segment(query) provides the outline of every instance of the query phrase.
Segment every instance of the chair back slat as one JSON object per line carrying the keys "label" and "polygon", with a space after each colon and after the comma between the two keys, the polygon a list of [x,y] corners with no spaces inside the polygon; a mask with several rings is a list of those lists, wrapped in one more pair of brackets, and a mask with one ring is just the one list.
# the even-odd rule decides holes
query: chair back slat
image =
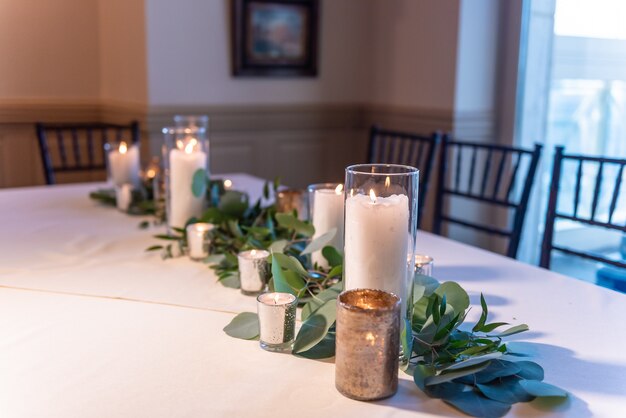
{"label": "chair back slat", "polygon": [[578,163],[577,174],[575,186],[574,200],[573,213],[575,218],[578,214],[578,210],[580,199],[581,186],[581,182],[583,171],[583,161],[579,159]]}
{"label": "chair back slat", "polygon": [[624,168],[624,163],[619,168],[615,181],[615,185],[613,191],[610,204],[609,211],[608,223],[612,223],[613,217],[616,207],[621,188],[623,174]]}
{"label": "chair back slat", "polygon": [[501,158],[499,163],[498,166],[496,177],[494,183],[493,190],[491,198],[496,199],[498,195],[500,184],[504,170],[507,158],[507,152],[502,150],[501,154]]}
{"label": "chair back slat", "polygon": [[600,162],[596,178],[593,197],[591,212],[591,220],[595,220],[596,213],[598,204],[602,182],[604,163]]}
{"label": "chair back slat", "polygon": [[[115,138],[119,140],[128,135],[133,145],[139,143],[139,126],[136,121],[128,125],[120,125],[100,123],[52,124],[36,123],[36,130],[44,171],[45,179],[47,184],[55,184],[56,180],[55,171],[70,172],[104,171],[107,163],[106,150],[110,130],[114,131]],[[49,138],[56,141],[56,156],[50,152]],[[83,153],[86,148],[86,159]],[[98,162],[97,154],[100,158]]]}
{"label": "chair back slat", "polygon": [[436,148],[440,137],[440,133],[434,133],[430,135],[423,135],[405,132],[382,129],[375,125],[370,130],[370,137],[368,151],[368,163],[401,164],[413,166],[420,170],[420,183],[418,201],[418,226],[422,218],[421,214],[425,203],[425,198],[427,194],[429,181]]}
{"label": "chair back slat", "polygon": [[[550,268],[552,252],[555,251],[623,268],[626,264],[616,261],[608,256],[591,251],[586,251],[572,248],[554,243],[554,235],[555,225],[558,220],[565,220],[585,226],[626,233],[626,225],[614,221],[615,210],[620,206],[621,189],[626,159],[607,158],[603,157],[565,154],[564,147],[558,146],[555,150],[545,226],[541,249],[540,267]],[[562,175],[564,162],[575,161],[578,165],[576,172],[574,206],[570,213],[560,210],[558,204],[558,198],[562,180],[566,180]],[[581,203],[590,204],[581,199],[582,179],[584,172],[583,168],[586,164],[599,166],[595,176],[593,193],[590,205],[589,217],[580,214],[586,212],[580,210]],[[599,217],[598,209],[603,193],[602,184],[610,179],[614,181],[612,187],[606,188],[611,190],[607,221],[603,221],[604,217]],[[605,171],[613,167],[618,168],[616,177],[605,177]]]}
{"label": "chair back slat", "polygon": [[[537,170],[537,165],[541,155],[541,145],[536,145],[534,150],[491,144],[464,142],[451,139],[448,135],[444,135],[442,143],[439,164],[439,177],[434,228],[434,233],[441,234],[443,222],[458,225],[494,235],[503,236],[509,239],[507,255],[511,257],[516,256],[530,193]],[[506,229],[498,228],[447,215],[443,197],[450,195],[479,202],[493,206],[506,208],[513,213],[512,227]],[[503,184],[507,184],[507,175],[509,178],[505,196],[500,198],[500,189]],[[469,160],[469,170],[462,170],[465,160]],[[529,162],[525,166],[525,174],[521,174],[524,159]],[[519,199],[514,196],[513,190],[521,190]],[[462,172],[468,175],[467,181],[461,181]],[[506,169],[508,160],[512,169]],[[524,183],[518,184],[522,178]],[[453,166],[448,167],[449,161]]]}
{"label": "chair back slat", "polygon": [[487,158],[485,164],[480,192],[481,197],[484,197],[486,192],[487,186],[488,181],[491,168],[493,153],[493,149],[488,149],[487,152]]}

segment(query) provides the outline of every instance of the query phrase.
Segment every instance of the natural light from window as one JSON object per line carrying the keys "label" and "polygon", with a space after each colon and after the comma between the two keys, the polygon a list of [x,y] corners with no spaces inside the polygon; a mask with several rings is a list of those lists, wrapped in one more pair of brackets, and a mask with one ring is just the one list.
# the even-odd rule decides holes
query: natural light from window
{"label": "natural light from window", "polygon": [[554,31],[556,35],[594,38],[617,39],[622,39],[626,40],[626,0],[557,0],[556,5],[555,22]]}

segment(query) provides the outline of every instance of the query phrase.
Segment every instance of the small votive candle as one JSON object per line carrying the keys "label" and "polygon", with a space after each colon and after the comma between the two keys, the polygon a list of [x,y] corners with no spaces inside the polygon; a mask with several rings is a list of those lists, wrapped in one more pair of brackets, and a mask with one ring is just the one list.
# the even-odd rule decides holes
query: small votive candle
{"label": "small votive candle", "polygon": [[345,396],[357,400],[374,400],[389,397],[396,393],[398,385],[398,379],[400,331],[400,299],[391,293],[380,290],[364,289],[353,289],[342,292],[337,299],[335,384],[338,391]]}
{"label": "small votive candle", "polygon": [[267,259],[270,255],[269,251],[253,249],[254,250],[243,251],[238,254],[238,265],[239,271],[241,292],[246,295],[257,295],[265,290],[265,287],[268,280],[269,271]]}
{"label": "small votive candle", "polygon": [[115,186],[115,190],[116,204],[117,208],[121,211],[126,212],[129,210],[130,205],[132,201],[132,197],[133,185],[126,183],[128,184],[123,184],[119,186]]}
{"label": "small votive candle", "polygon": [[188,251],[189,256],[192,260],[197,261],[205,259],[209,255],[210,239],[210,232],[214,227],[214,225],[207,223],[194,223],[187,226],[186,230]]}
{"label": "small votive candle", "polygon": [[306,200],[306,195],[303,190],[295,189],[285,189],[277,192],[276,200],[277,212],[291,212],[296,209],[299,219],[303,220],[307,219],[308,216],[306,212],[307,207]]}
{"label": "small votive candle", "polygon": [[295,337],[295,328],[297,299],[293,294],[273,292],[261,294],[257,298],[257,303],[260,333],[260,346],[267,351],[280,352],[286,352],[291,351]]}
{"label": "small votive candle", "polygon": [[415,272],[422,275],[431,276],[433,275],[434,260],[431,256],[418,254],[415,257]]}

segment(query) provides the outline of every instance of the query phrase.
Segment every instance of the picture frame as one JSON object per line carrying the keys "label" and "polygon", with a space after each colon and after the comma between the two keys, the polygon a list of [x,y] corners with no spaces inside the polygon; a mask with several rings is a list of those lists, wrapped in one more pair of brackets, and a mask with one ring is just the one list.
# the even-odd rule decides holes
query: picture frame
{"label": "picture frame", "polygon": [[318,23],[319,0],[232,0],[232,74],[236,77],[315,77],[317,73]]}

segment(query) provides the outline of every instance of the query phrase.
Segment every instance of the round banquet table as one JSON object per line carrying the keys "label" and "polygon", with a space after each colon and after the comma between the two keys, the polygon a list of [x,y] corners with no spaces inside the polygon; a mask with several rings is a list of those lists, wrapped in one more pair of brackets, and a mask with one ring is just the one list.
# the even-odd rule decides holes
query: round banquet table
{"label": "round banquet table", "polygon": [[[409,417],[464,416],[439,400],[426,397],[402,371],[399,390],[394,397],[378,402],[358,402],[341,396],[335,389],[333,360],[318,361],[262,351],[257,342],[230,338],[221,330],[240,311],[256,311],[255,298],[244,296],[237,290],[221,286],[208,266],[182,257],[163,261],[158,253],[148,253],[143,250],[156,242],[152,235],[163,232],[163,227],[137,228],[142,217],[129,216],[90,200],[87,193],[102,185],[82,184],[0,190],[0,417],[323,417]],[[532,331],[511,337],[545,368],[546,380],[569,391],[569,399],[552,410],[539,402],[515,405],[508,416],[622,417],[626,408],[626,295],[618,293],[421,231],[418,236],[418,251],[435,257],[435,275],[440,281],[455,280],[467,289],[475,306],[482,291],[490,307],[490,320],[529,324]],[[264,180],[244,174],[228,174],[236,189],[248,191],[253,199],[259,198]],[[473,308],[467,322],[477,319],[481,308]]]}

